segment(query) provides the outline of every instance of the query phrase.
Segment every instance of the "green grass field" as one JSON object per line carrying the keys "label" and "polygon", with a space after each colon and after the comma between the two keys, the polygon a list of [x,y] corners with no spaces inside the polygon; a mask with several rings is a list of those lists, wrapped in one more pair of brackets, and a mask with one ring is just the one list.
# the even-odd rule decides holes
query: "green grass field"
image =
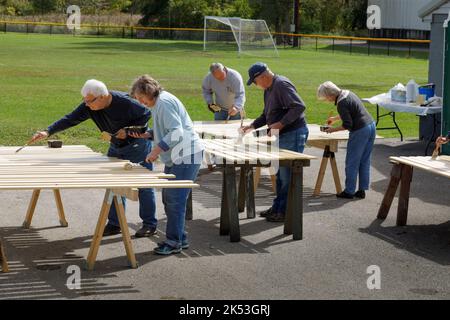
{"label": "green grass field", "polygon": [[[42,129],[73,109],[81,100],[80,89],[87,79],[94,78],[104,81],[110,89],[127,91],[133,79],[142,74],[148,73],[161,82],[165,89],[178,96],[185,105],[193,120],[212,120],[212,115],[207,109],[201,95],[201,83],[211,62],[219,61],[239,71],[246,81],[248,66],[257,61],[265,61],[275,73],[284,75],[292,80],[307,105],[308,123],[322,123],[334,106],[316,101],[316,89],[322,81],[331,80],[342,87],[352,90],[361,97],[369,97],[388,90],[400,81],[405,84],[412,78],[419,83],[427,83],[428,60],[337,53],[308,51],[290,49],[280,50],[280,58],[237,57],[236,52],[202,52],[202,43],[193,42],[138,40],[39,35],[35,34],[0,34],[0,145],[22,145],[37,129]],[[101,141],[99,132],[91,121],[87,122],[58,135],[67,144],[86,144],[97,150],[106,151],[107,144]],[[250,86],[247,90],[247,116],[253,118],[261,114],[263,103],[262,91]],[[418,137],[418,117],[411,114],[398,114],[398,121],[406,137]],[[382,131],[384,137],[397,136],[395,132]],[[370,111],[375,115],[375,107],[368,106]]]}

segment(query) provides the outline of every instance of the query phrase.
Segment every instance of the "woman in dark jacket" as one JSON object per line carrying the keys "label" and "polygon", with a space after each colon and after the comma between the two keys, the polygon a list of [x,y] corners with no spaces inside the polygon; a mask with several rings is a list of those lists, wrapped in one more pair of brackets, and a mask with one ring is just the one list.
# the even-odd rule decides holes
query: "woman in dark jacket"
{"label": "woman in dark jacket", "polygon": [[[364,199],[366,190],[369,190],[370,180],[370,176],[371,156],[376,135],[376,127],[373,118],[366,109],[358,96],[347,90],[342,90],[332,82],[328,81],[320,85],[317,93],[318,99],[336,104],[339,116],[328,118],[327,123],[331,125],[341,119],[342,125],[338,127],[331,127],[325,131],[330,133],[347,130],[350,132],[347,150],[345,168],[346,179],[345,184],[345,190],[341,193],[337,194],[337,197],[347,199],[359,198]],[[357,192],[356,183],[359,175],[359,187]]]}

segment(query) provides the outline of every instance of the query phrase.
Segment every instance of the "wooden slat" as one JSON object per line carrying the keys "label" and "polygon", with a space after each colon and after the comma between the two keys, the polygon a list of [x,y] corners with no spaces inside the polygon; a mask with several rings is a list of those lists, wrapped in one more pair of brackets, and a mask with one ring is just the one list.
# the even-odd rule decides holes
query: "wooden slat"
{"label": "wooden slat", "polygon": [[287,150],[276,148],[272,146],[268,148],[267,145],[257,144],[250,148],[238,147],[237,148],[233,140],[221,140],[202,140],[205,146],[206,152],[214,155],[218,158],[222,158],[228,161],[262,161],[260,162],[266,161],[269,165],[271,161],[290,160],[309,160],[316,159],[316,157],[311,156]]}
{"label": "wooden slat", "polygon": [[145,168],[135,164],[131,170],[126,170],[124,166],[130,164],[130,161],[111,158],[95,152],[84,146],[64,146],[58,150],[40,146],[30,146],[15,154],[16,147],[0,147],[0,190],[23,190],[58,189],[120,188],[162,188],[166,187],[175,188],[192,188],[198,186],[189,181],[182,181],[168,180],[174,178],[174,175],[167,175],[163,173],[152,172]]}
{"label": "wooden slat", "polygon": [[157,182],[147,183],[129,183],[125,182],[121,183],[112,183],[104,184],[106,183],[74,184],[65,183],[63,184],[54,183],[42,184],[20,184],[0,185],[0,190],[16,190],[51,189],[94,189],[117,188],[127,187],[136,188],[180,188],[195,188],[199,186],[189,181],[178,181],[174,182],[162,181]]}

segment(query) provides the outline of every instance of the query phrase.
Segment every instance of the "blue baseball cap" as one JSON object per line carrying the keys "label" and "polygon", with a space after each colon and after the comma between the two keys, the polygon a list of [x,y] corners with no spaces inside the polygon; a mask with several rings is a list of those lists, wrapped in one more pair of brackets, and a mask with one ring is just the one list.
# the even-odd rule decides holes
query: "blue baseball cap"
{"label": "blue baseball cap", "polygon": [[254,83],[255,78],[257,77],[267,70],[268,68],[266,64],[261,62],[256,62],[258,63],[253,64],[248,71],[249,76],[249,80],[247,81],[247,85],[249,86],[253,83]]}

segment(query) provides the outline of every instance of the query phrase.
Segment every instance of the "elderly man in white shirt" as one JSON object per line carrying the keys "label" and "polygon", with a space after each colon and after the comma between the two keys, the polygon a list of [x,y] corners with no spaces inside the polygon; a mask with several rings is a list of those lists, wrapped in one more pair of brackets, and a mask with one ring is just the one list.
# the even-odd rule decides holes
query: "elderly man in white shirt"
{"label": "elderly man in white shirt", "polygon": [[220,63],[214,63],[210,65],[210,71],[203,81],[202,87],[204,100],[205,100],[210,111],[214,113],[214,117],[216,121],[233,120],[237,120],[241,119],[241,115],[245,104],[245,88],[242,77],[237,71],[230,68],[225,67]]}

